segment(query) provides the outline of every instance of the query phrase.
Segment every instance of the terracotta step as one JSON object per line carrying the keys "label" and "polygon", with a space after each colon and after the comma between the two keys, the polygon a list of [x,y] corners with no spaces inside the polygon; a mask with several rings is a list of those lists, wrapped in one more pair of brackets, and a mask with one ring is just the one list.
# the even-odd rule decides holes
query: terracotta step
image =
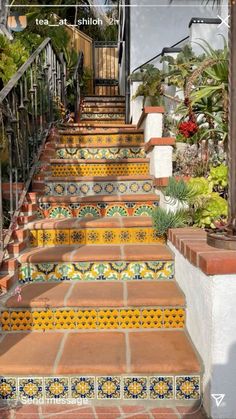
{"label": "terracotta step", "polygon": [[139,202],[154,201],[159,201],[159,196],[151,192],[148,196],[145,194],[136,194],[134,199],[134,195],[115,195],[111,196],[107,195],[93,196],[85,197],[55,196],[46,197],[48,196],[42,196],[38,198],[38,203],[65,203],[69,204],[78,203],[109,202]]}
{"label": "terracotta step", "polygon": [[72,196],[91,196],[108,195],[113,196],[118,194],[121,195],[131,194],[136,195],[137,193],[148,194],[153,193],[153,180],[152,176],[142,175],[133,175],[131,176],[107,176],[103,177],[99,176],[88,176],[80,177],[76,176],[60,177],[49,177],[45,178],[45,181],[33,181],[33,189],[36,191],[41,192],[45,189],[45,195]]}
{"label": "terracotta step", "polygon": [[145,158],[146,154],[143,147],[128,147],[130,148],[124,147],[96,147],[98,148],[90,147],[69,147],[61,146],[56,148],[57,149],[53,157],[59,159],[83,159],[92,160],[96,161],[101,159],[117,161],[125,159],[136,158]]}
{"label": "terracotta step", "polygon": [[8,299],[2,308],[2,311],[8,308],[67,308],[94,307],[98,308],[105,307],[127,308],[148,307],[183,307],[185,304],[185,297],[175,281],[153,281],[103,282],[98,282],[62,283],[40,283],[28,284],[21,287],[21,295],[22,299],[18,302],[17,297],[13,296]]}
{"label": "terracotta step", "polygon": [[54,284],[31,284],[21,287],[21,301],[17,301],[17,296],[11,296],[1,308],[0,325],[4,331],[31,330],[78,329],[122,329],[143,328],[147,329],[166,328],[183,328],[185,321],[184,296],[174,281],[168,282],[133,281],[120,283],[115,282],[111,283],[86,282],[71,284],[66,283]]}
{"label": "terracotta step", "polygon": [[122,244],[124,245],[112,245],[108,247],[101,245],[94,246],[92,245],[80,246],[74,245],[68,246],[62,246],[58,248],[51,248],[29,249],[19,257],[19,263],[33,263],[37,264],[45,262],[53,263],[54,262],[71,262],[71,255],[73,255],[73,263],[78,262],[92,262],[96,261],[100,262],[107,261],[125,261],[129,262],[136,261],[173,261],[173,255],[165,244],[158,244],[136,245]]}
{"label": "terracotta step", "polygon": [[[71,397],[71,392],[74,397],[100,398],[119,399],[129,399],[154,400],[160,402],[180,401],[200,398],[200,382],[201,366],[197,356],[184,330],[161,330],[157,331],[135,331],[91,332],[61,331],[46,333],[31,332],[27,333],[17,332],[5,335],[1,342],[0,373],[10,395],[16,398],[18,390],[21,396],[26,395],[19,389],[25,388],[27,394],[27,378],[32,380],[30,385],[36,384],[36,389],[43,388],[35,392],[41,397],[54,398],[62,397],[66,398]],[[162,386],[163,381],[165,385],[165,391],[163,396]],[[88,385],[80,386],[81,381]],[[6,397],[8,391],[4,390]],[[24,378],[24,382],[19,380]]]}
{"label": "terracotta step", "polygon": [[152,227],[153,225],[151,217],[128,217],[130,218],[122,217],[112,217],[114,218],[106,217],[95,219],[68,219],[66,218],[58,220],[47,219],[34,221],[28,224],[28,229],[36,229],[34,230],[43,229],[63,229],[90,228],[118,228],[122,227],[124,228],[147,227]]}
{"label": "terracotta step", "polygon": [[149,175],[149,159],[127,159],[117,162],[109,160],[95,160],[95,162],[91,160],[68,160],[54,159],[50,160],[51,164],[52,177],[65,176],[115,176],[130,175],[130,176],[138,174]]}
{"label": "terracotta step", "polygon": [[[70,143],[70,137],[68,137],[68,143],[57,144],[56,149],[56,153],[58,150],[65,149],[71,149],[69,148],[82,150],[85,149],[99,149],[99,150],[104,148],[115,149],[113,148],[118,149],[117,148],[121,150],[123,149],[136,148],[142,149],[144,147],[145,143],[141,142],[137,142],[134,146],[132,143],[132,137],[129,144],[126,139],[126,144],[124,143],[115,142],[110,145],[109,146],[110,137],[108,136],[103,136],[108,140],[107,144],[105,143],[98,144],[98,142],[94,147],[94,144],[89,141],[87,144],[82,142],[83,138],[81,138],[76,143],[76,139],[77,138],[71,137],[74,138],[75,142]],[[101,142],[101,137],[100,140]]]}
{"label": "terracotta step", "polygon": [[38,201],[38,218],[60,218],[65,217],[70,218],[75,217],[80,218],[89,217],[124,216],[151,216],[154,210],[159,205],[159,197],[154,194],[145,195],[145,194],[140,195],[136,195],[96,196],[89,197],[67,196],[40,197]]}

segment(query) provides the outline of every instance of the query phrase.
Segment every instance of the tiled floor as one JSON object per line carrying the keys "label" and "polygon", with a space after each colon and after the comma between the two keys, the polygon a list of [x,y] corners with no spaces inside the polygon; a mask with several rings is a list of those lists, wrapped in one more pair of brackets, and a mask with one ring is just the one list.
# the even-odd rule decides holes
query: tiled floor
{"label": "tiled floor", "polygon": [[152,408],[148,409],[141,405],[137,406],[133,405],[132,406],[106,407],[76,406],[50,405],[32,406],[34,405],[21,405],[13,407],[0,405],[0,418],[3,419],[55,419],[124,419],[206,419],[207,417],[201,408],[181,407],[173,408]]}

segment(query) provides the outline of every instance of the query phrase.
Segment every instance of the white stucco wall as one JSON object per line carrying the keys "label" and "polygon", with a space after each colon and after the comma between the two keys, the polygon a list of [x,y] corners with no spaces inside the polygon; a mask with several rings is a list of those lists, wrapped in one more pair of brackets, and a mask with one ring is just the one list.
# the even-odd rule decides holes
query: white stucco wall
{"label": "white stucco wall", "polygon": [[134,4],[130,11],[131,27],[131,72],[135,68],[162,51],[163,47],[168,47],[179,41],[183,38],[189,35],[189,30],[188,26],[192,17],[216,17],[219,13],[224,17],[228,15],[227,4],[227,0],[221,10],[212,7],[212,3],[207,6],[202,4],[202,0],[180,0],[174,0],[170,6],[169,0],[131,0],[131,5]]}
{"label": "white stucco wall", "polygon": [[[214,419],[236,419],[236,399],[235,395],[236,383],[236,290],[236,275],[224,275],[208,276],[188,262],[173,245],[169,243],[171,249],[175,255],[175,276],[178,283],[186,296],[187,314],[187,329],[194,344],[203,361],[204,367],[204,377],[203,381],[204,399],[204,406],[208,415]],[[218,408],[216,403],[210,394],[225,394],[224,400]]]}

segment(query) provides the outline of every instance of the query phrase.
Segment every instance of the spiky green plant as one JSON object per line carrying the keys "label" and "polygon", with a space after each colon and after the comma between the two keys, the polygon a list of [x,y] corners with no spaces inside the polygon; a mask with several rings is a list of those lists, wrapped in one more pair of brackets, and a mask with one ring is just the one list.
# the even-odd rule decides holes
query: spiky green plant
{"label": "spiky green plant", "polygon": [[173,177],[169,177],[169,181],[167,186],[164,191],[165,196],[169,196],[173,203],[178,201],[181,203],[186,203],[188,202],[196,196],[197,192],[195,188],[194,188],[182,179],[178,180],[177,179]]}
{"label": "spiky green plant", "polygon": [[185,227],[189,222],[189,216],[187,211],[181,209],[176,211],[177,212],[167,211],[159,206],[153,213],[153,224],[158,236],[167,236],[167,233],[170,228],[178,228]]}

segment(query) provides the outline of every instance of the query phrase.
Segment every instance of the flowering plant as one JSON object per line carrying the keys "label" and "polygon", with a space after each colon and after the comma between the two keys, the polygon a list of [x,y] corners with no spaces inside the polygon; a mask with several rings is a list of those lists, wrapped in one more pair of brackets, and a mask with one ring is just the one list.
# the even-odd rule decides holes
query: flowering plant
{"label": "flowering plant", "polygon": [[178,129],[179,129],[179,133],[183,135],[186,139],[191,137],[195,134],[196,134],[198,130],[198,126],[195,121],[190,120],[189,121],[185,121],[180,123]]}

